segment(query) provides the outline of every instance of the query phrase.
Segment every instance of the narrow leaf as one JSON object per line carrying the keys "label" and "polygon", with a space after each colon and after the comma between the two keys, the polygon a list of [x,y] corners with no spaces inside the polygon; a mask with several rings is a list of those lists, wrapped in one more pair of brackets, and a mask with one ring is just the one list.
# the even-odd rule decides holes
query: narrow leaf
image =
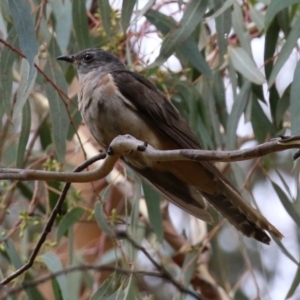
{"label": "narrow leaf", "polygon": [[170,32],[170,33],[165,39],[160,50],[160,53],[154,63],[149,66],[150,68],[154,67],[159,66],[165,62],[173,53],[175,49],[178,45],[183,44],[188,37],[192,34],[196,27],[201,21],[206,11],[208,0],[201,0],[203,1],[195,0],[191,0],[181,20],[174,30]]}
{"label": "narrow leaf", "polygon": [[90,46],[90,42],[88,24],[87,16],[86,11],[86,2],[81,0],[74,0],[73,3],[72,9],[73,21],[74,31],[78,42],[79,48],[83,49],[85,48],[89,48]]}
{"label": "narrow leaf", "polygon": [[300,76],[300,61],[298,61],[296,68],[294,72],[294,77],[291,85],[290,100],[291,121],[291,134],[294,135],[299,135],[300,133],[300,86],[299,82]]}
{"label": "narrow leaf", "polygon": [[295,207],[288,196],[286,194],[280,187],[280,186],[275,183],[276,182],[271,181],[272,185],[278,196],[281,202],[288,214],[289,214],[296,224],[300,224],[300,216],[298,212],[296,211]]}
{"label": "narrow leaf", "polygon": [[[11,110],[12,87],[13,83],[13,64],[17,57],[17,54],[7,47],[4,47],[1,52],[0,59],[0,69],[1,81],[0,85],[1,103],[1,108],[0,117],[5,113],[10,116]],[[9,33],[7,38],[7,42],[13,46],[16,46],[18,39],[14,27]]]}
{"label": "narrow leaf", "polygon": [[164,233],[162,223],[162,218],[160,208],[160,197],[159,193],[146,183],[144,181],[143,184],[142,184],[146,202],[148,212],[150,221],[150,223],[157,237],[158,241],[162,242],[164,235]]}
{"label": "narrow leaf", "polygon": [[274,83],[278,74],[282,67],[289,57],[293,49],[296,45],[298,39],[300,35],[300,16],[295,22],[290,33],[287,38],[281,50],[275,63],[269,78],[268,83],[269,87],[271,87]]}
{"label": "narrow leaf", "polygon": [[[212,73],[209,66],[200,51],[196,42],[192,37],[188,37],[184,43],[179,45],[175,50],[178,55],[183,57],[188,60],[189,63],[201,73],[210,78],[212,77]],[[162,32],[166,36],[176,24],[173,19],[157,11],[149,10],[145,16],[150,22],[156,26],[158,30]]]}
{"label": "narrow leaf", "polygon": [[99,7],[102,25],[107,35],[109,36],[111,32],[111,9],[110,5],[109,0],[98,0],[98,5]]}
{"label": "narrow leaf", "polygon": [[103,209],[103,205],[99,202],[96,202],[94,209],[95,209],[95,218],[99,228],[103,230],[107,236],[111,236],[113,235],[113,231],[110,225],[107,221],[107,219]]}
{"label": "narrow leaf", "polygon": [[[65,156],[66,146],[66,139],[68,131],[69,125],[69,117],[62,99],[57,92],[50,83],[47,82],[45,85],[46,92],[48,99],[50,110],[50,115],[52,126],[52,131],[54,143],[57,155],[59,161],[63,161]],[[47,74],[61,89],[65,91],[67,90],[67,86],[66,82],[62,73],[58,71],[54,64],[48,63],[45,68]]]}
{"label": "narrow leaf", "polygon": [[285,1],[279,0],[272,0],[270,3],[270,4],[267,9],[265,17],[265,28],[269,28],[268,27],[277,13],[294,4],[299,3],[299,0],[283,0]]}
{"label": "narrow leaf", "polygon": [[65,53],[70,40],[70,38],[72,30],[72,4],[70,0],[50,0],[51,5],[55,19],[55,27],[56,39],[60,49],[61,53]]}
{"label": "narrow leaf", "polygon": [[132,14],[136,1],[137,0],[127,0],[122,2],[121,20],[122,28],[125,33],[129,25]]}
{"label": "narrow leaf", "polygon": [[210,15],[208,19],[213,19],[218,17],[222,14],[229,8],[232,6],[235,1],[236,0],[226,0],[220,8],[215,12],[211,15]]}
{"label": "narrow leaf", "polygon": [[263,75],[258,69],[253,60],[249,55],[243,48],[239,47],[229,47],[229,54],[231,62],[235,69],[239,72],[246,78],[252,82],[259,85],[264,83],[265,79]]}
{"label": "narrow leaf", "polygon": [[300,267],[298,267],[298,268],[295,275],[294,279],[285,299],[288,299],[293,296],[296,290],[299,286],[300,282]]}
{"label": "narrow leaf", "polygon": [[17,168],[22,168],[23,166],[23,162],[26,149],[26,146],[28,142],[30,132],[31,124],[31,113],[29,101],[27,101],[23,108],[22,119],[21,130],[20,135],[17,152],[16,165]]}
{"label": "narrow leaf", "polygon": [[29,63],[30,69],[28,80],[30,83],[34,75],[34,59],[38,52],[36,37],[35,33],[34,24],[32,18],[29,4],[27,0],[8,0],[9,7],[19,39],[19,45],[21,50],[26,57]]}
{"label": "narrow leaf", "polygon": [[238,123],[243,112],[249,99],[249,95],[251,91],[251,84],[249,81],[245,81],[233,105],[232,110],[228,119],[226,131],[227,136],[226,143],[227,148],[230,150],[235,148],[236,135],[236,131],[238,124]]}
{"label": "narrow leaf", "polygon": [[74,225],[75,223],[79,221],[82,216],[85,210],[80,207],[76,207],[74,208],[64,215],[59,224],[57,232],[57,242],[59,243],[60,240],[70,227]]}
{"label": "narrow leaf", "polygon": [[[40,260],[45,264],[51,273],[55,273],[64,269],[61,262],[57,255],[52,252],[47,252],[40,256]],[[68,298],[67,284],[66,277],[63,273],[62,275],[58,276],[55,278],[59,286],[63,300]]]}
{"label": "narrow leaf", "polygon": [[13,108],[13,118],[16,118],[21,112],[23,108],[24,104],[25,104],[32,89],[34,85],[37,74],[37,71],[34,67],[33,74],[33,75],[31,79],[29,78],[30,68],[28,61],[26,59],[22,59],[21,69],[20,73],[21,77],[19,85],[17,92],[16,101]]}

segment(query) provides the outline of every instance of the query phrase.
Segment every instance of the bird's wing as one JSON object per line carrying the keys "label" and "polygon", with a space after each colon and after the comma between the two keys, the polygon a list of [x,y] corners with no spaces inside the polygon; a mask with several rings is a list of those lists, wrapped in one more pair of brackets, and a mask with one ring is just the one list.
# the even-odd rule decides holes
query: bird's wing
{"label": "bird's wing", "polygon": [[160,93],[152,83],[141,75],[125,70],[118,70],[111,73],[112,76],[122,95],[132,103],[138,110],[140,114],[154,126],[169,137],[178,144],[178,148],[189,149],[197,149],[201,148],[199,143],[186,121],[182,119],[174,106],[166,99],[164,95]]}

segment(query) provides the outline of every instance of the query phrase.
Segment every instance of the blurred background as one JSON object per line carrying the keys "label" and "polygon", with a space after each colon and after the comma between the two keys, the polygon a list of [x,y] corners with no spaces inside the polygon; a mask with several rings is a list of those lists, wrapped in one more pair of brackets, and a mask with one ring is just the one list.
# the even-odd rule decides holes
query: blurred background
{"label": "blurred background", "polygon": [[[1,168],[22,168],[55,171],[71,171],[76,166],[99,152],[99,148],[85,127],[77,108],[78,81],[75,69],[70,65],[56,61],[57,56],[91,47],[100,47],[117,55],[130,69],[147,77],[167,96],[189,123],[204,148],[210,150],[234,150],[255,146],[279,135],[295,135],[300,133],[300,70],[299,57],[300,15],[299,0],[192,0],[188,1],[130,0],[126,1],[92,0],[0,0],[0,164]],[[18,277],[0,292],[10,293],[8,299],[195,299],[190,295],[180,292],[174,285],[164,279],[147,276],[147,272],[157,271],[152,262],[128,240],[112,238],[108,228],[123,230],[185,287],[202,295],[203,299],[300,299],[299,242],[300,207],[299,188],[299,163],[293,160],[294,150],[278,153],[239,163],[218,163],[217,167],[240,191],[245,199],[258,209],[284,236],[282,241],[272,239],[271,245],[267,246],[241,235],[216,212],[211,209],[215,222],[208,225],[187,214],[164,199],[121,162],[117,163],[110,175],[95,182],[73,184],[67,195],[63,207],[34,264],[26,274]],[[0,279],[5,278],[27,261],[60,194],[63,184],[59,182],[1,180],[0,188]],[[87,270],[80,266],[88,264],[117,268],[108,271]],[[33,282],[31,286],[13,294],[11,289],[29,281]],[[34,280],[52,273],[53,277],[40,284]],[[116,269],[121,268],[132,271],[122,275]],[[61,276],[54,275],[62,270],[69,270]],[[100,161],[91,166],[89,171],[102,163]],[[79,267],[76,271],[69,271],[74,265]]]}

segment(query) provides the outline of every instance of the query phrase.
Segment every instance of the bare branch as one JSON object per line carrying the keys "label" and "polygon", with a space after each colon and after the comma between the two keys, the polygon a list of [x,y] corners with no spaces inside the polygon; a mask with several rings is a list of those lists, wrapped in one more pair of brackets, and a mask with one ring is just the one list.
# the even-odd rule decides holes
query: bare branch
{"label": "bare branch", "polygon": [[230,162],[247,160],[267,155],[268,154],[289,149],[300,148],[300,136],[295,136],[287,138],[281,137],[272,140],[254,147],[241,150],[227,151],[192,150],[185,149],[173,150],[158,150],[147,144],[129,135],[123,135],[117,137],[112,141],[108,151],[108,155],[101,166],[94,170],[79,174],[72,172],[54,172],[38,170],[31,170],[4,168],[0,168],[0,180],[6,179],[23,181],[30,180],[58,181],[65,182],[90,182],[104,177],[109,174],[117,160],[121,157],[133,155],[136,152],[148,160],[157,161],[196,160],[197,161],[215,161]]}

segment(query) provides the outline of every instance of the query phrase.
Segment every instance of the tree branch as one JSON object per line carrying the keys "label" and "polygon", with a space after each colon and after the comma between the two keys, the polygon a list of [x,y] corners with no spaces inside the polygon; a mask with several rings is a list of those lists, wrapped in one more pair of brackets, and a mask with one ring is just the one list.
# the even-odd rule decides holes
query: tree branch
{"label": "tree branch", "polygon": [[254,147],[241,150],[227,151],[192,150],[185,149],[173,150],[158,150],[142,141],[136,139],[129,135],[117,136],[112,142],[108,151],[108,155],[101,166],[94,170],[78,174],[73,172],[54,172],[38,170],[30,170],[6,168],[0,168],[0,180],[17,180],[21,181],[32,180],[57,181],[66,182],[90,182],[104,177],[109,174],[117,160],[121,157],[130,156],[137,153],[148,160],[157,161],[196,160],[194,161],[213,161],[228,162],[248,160],[258,157],[264,156],[271,153],[282,151],[289,149],[300,148],[300,136],[287,137],[280,137]]}

